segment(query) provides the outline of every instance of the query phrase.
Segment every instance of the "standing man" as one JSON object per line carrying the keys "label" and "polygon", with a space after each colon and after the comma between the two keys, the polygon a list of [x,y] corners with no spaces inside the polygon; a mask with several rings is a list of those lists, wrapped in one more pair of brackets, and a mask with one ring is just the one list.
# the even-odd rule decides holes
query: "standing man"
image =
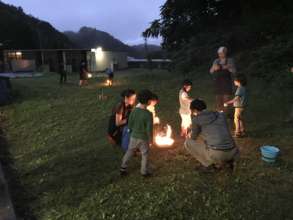
{"label": "standing man", "polygon": [[60,75],[60,84],[65,84],[67,81],[67,73],[64,67],[64,63],[62,62],[60,62],[59,65],[59,71],[58,71]]}
{"label": "standing man", "polygon": [[86,63],[85,61],[81,61],[80,68],[80,77],[79,86],[83,86],[88,84],[87,79],[88,78],[87,75],[88,74],[87,70]]}
{"label": "standing man", "polygon": [[227,107],[224,107],[224,103],[230,100],[231,96],[233,92],[233,81],[232,79],[236,72],[236,69],[235,64],[232,58],[228,58],[227,55],[228,51],[226,47],[220,47],[218,50],[218,57],[213,63],[212,67],[210,68],[210,72],[214,77],[215,81],[216,103],[216,107],[217,111],[222,111],[227,112]]}
{"label": "standing man", "polygon": [[226,164],[233,170],[234,163],[234,159],[238,156],[239,152],[237,147],[232,137],[227,123],[225,114],[220,112],[216,112],[208,111],[206,104],[203,100],[196,99],[191,102],[190,108],[192,117],[192,131],[189,138],[185,141],[185,147],[189,153],[199,161],[202,165],[202,169],[206,171],[210,168],[223,168]]}
{"label": "standing man", "polygon": [[113,85],[114,73],[113,69],[108,67],[107,69],[106,67],[106,71],[105,71],[108,77],[108,78],[107,82],[108,86],[112,86]]}

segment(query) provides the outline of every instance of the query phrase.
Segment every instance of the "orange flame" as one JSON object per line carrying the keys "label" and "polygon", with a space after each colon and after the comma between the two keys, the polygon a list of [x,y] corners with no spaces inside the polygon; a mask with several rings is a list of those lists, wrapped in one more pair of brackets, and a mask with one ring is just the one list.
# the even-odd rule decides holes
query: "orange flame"
{"label": "orange flame", "polygon": [[172,139],[172,130],[170,125],[167,125],[167,129],[165,134],[163,133],[159,133],[161,134],[156,135],[155,140],[157,146],[160,147],[169,147],[173,145],[174,143],[174,139]]}

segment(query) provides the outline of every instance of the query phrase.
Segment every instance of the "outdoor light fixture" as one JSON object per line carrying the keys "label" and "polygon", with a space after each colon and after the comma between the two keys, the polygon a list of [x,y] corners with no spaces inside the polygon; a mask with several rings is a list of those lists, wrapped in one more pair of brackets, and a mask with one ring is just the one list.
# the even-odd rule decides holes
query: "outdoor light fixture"
{"label": "outdoor light fixture", "polygon": [[91,49],[91,52],[95,53],[96,60],[99,61],[103,60],[104,56],[104,54],[102,48],[103,47],[99,47]]}

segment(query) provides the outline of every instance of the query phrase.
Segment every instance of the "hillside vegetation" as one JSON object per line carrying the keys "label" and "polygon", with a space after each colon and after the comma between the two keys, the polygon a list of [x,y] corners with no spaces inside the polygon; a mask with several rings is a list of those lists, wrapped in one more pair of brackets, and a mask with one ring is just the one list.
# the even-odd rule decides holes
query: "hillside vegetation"
{"label": "hillside vegetation", "polygon": [[58,48],[69,48],[73,47],[73,43],[63,34],[57,30],[49,23],[38,19],[30,15],[25,14],[22,8],[6,4],[0,1],[0,28],[1,32],[0,37],[0,41],[4,46],[4,48],[11,49],[36,49],[43,48],[41,49]]}

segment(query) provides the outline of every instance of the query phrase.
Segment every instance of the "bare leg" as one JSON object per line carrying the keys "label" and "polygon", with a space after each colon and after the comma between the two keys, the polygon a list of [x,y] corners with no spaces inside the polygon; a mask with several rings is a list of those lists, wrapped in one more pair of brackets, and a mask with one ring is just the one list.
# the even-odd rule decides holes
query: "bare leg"
{"label": "bare leg", "polygon": [[235,129],[235,133],[236,135],[240,133],[241,133],[241,129],[240,118],[240,110],[239,108],[235,108],[234,119]]}

